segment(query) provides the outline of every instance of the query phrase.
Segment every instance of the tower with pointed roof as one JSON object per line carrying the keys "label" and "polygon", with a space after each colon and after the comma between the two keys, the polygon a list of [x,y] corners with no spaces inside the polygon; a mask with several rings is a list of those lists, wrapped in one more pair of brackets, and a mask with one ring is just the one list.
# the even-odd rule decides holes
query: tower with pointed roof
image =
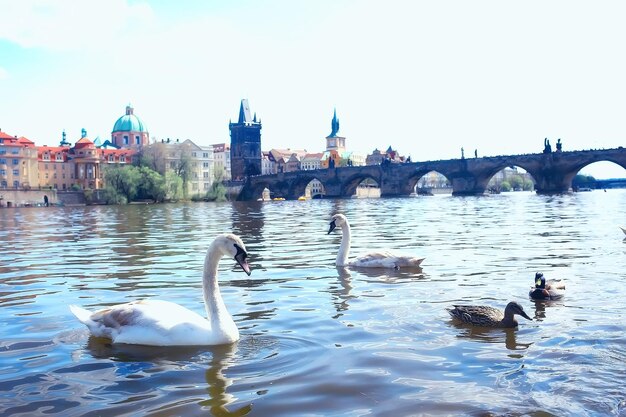
{"label": "tower with pointed roof", "polygon": [[261,145],[261,121],[257,119],[256,113],[252,117],[247,99],[242,99],[237,123],[229,123],[231,142],[230,150],[231,160],[231,178],[234,180],[242,180],[246,177],[261,174],[261,162],[262,158]]}
{"label": "tower with pointed roof", "polygon": [[333,118],[331,122],[331,131],[330,135],[326,137],[326,151],[336,151],[340,154],[345,152],[345,137],[338,136],[337,134],[339,130],[339,121],[336,114],[336,108],[334,111]]}

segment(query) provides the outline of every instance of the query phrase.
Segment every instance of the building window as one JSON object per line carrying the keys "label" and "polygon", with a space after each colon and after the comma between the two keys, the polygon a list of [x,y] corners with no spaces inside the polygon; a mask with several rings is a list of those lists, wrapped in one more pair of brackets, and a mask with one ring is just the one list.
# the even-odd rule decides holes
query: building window
{"label": "building window", "polygon": [[15,180],[13,183],[13,187],[15,188],[19,188],[19,181]]}
{"label": "building window", "polygon": [[4,165],[5,163],[6,165],[6,159],[2,158],[0,158],[0,164]]}
{"label": "building window", "polygon": [[203,158],[208,158],[208,156],[209,158],[208,153],[203,153]]}
{"label": "building window", "polygon": [[19,176],[19,169],[13,169],[13,171],[12,171],[14,176]]}
{"label": "building window", "polygon": [[209,164],[208,162],[204,162],[203,164],[203,168],[207,169],[209,168]]}
{"label": "building window", "polygon": [[140,136],[135,136],[135,141],[136,145],[140,145],[141,143]]}
{"label": "building window", "polygon": [[19,160],[17,159],[13,159],[12,162],[13,165],[17,165],[19,164]]}
{"label": "building window", "polygon": [[210,188],[210,184],[205,182],[204,185],[204,190],[208,190]]}
{"label": "building window", "polygon": [[5,176],[6,176],[6,170],[4,169],[0,169],[0,175]]}
{"label": "building window", "polygon": [[56,161],[62,161],[63,159],[63,158],[62,154],[57,154],[56,157]]}
{"label": "building window", "polygon": [[1,183],[2,188],[7,188],[7,182],[6,180],[2,180]]}
{"label": "building window", "polygon": [[197,157],[197,153],[196,152],[192,152],[192,157],[196,158]]}
{"label": "building window", "polygon": [[209,172],[203,172],[203,178],[209,178]]}
{"label": "building window", "polygon": [[114,157],[113,155],[109,155],[109,162],[114,162]]}
{"label": "building window", "polygon": [[120,163],[124,163],[126,162],[125,155],[121,155],[120,158]]}
{"label": "building window", "polygon": [[50,160],[50,155],[48,153],[44,153],[42,156],[42,158],[45,162],[46,161]]}
{"label": "building window", "polygon": [[123,138],[124,138],[124,144],[127,145],[129,144],[129,138],[126,134]]}
{"label": "building window", "polygon": [[0,149],[0,155],[2,155],[6,154],[6,150],[4,149]]}
{"label": "building window", "polygon": [[11,153],[14,155],[20,154],[19,153],[19,149],[12,149]]}

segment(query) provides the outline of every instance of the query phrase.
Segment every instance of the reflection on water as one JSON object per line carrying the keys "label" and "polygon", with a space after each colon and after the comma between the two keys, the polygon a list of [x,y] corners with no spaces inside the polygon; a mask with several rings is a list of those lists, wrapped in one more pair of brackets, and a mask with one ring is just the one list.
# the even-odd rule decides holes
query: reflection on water
{"label": "reflection on water", "polygon": [[[468,198],[444,197],[374,200],[326,200],[206,204],[137,205],[113,207],[57,207],[0,211],[0,327],[0,416],[58,415],[63,416],[131,415],[169,416],[318,415],[548,415],[571,416],[624,415],[626,384],[623,380],[626,360],[626,321],[624,317],[626,254],[623,235],[616,225],[626,223],[626,191],[610,190],[605,193],[584,193],[545,197],[526,192]],[[114,345],[92,337],[70,313],[67,304],[96,308],[149,297],[172,301],[203,314],[201,279],[204,255],[215,234],[227,232],[239,234],[250,252],[251,277],[235,272],[235,261],[220,263],[220,288],[226,305],[240,331],[241,341],[227,347],[163,348]],[[334,267],[339,237],[327,237],[328,220],[339,211],[351,218],[354,253],[381,248],[413,253],[426,258],[418,270],[348,269]],[[515,299],[535,320],[521,321],[517,329],[479,329],[452,322],[444,308],[454,304],[483,304],[501,308]],[[531,301],[527,294],[536,270],[568,281],[567,295],[560,301]]]}
{"label": "reflection on water", "polygon": [[503,343],[507,350],[519,350],[526,349],[533,344],[531,343],[522,343],[517,341],[517,328],[479,328],[464,324],[451,321],[451,324],[459,329],[458,337],[463,338],[467,338],[478,342],[489,343]]}

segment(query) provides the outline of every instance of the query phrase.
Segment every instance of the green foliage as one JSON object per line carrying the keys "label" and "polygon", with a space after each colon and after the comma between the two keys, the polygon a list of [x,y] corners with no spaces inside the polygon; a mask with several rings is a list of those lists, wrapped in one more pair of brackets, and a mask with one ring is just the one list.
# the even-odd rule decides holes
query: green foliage
{"label": "green foliage", "polygon": [[211,189],[207,192],[206,199],[209,201],[217,201],[219,202],[227,200],[226,195],[227,190],[223,183],[225,175],[223,168],[222,170],[216,170],[214,174],[214,180],[211,186]]}
{"label": "green foliage", "polygon": [[500,184],[500,191],[504,192],[508,192],[512,190],[512,188],[511,184],[507,181],[502,181]]}
{"label": "green foliage", "polygon": [[167,170],[165,177],[165,181],[166,197],[167,199],[176,201],[180,199],[184,196],[183,187],[183,182],[182,178],[175,173]]}
{"label": "green foliage", "polygon": [[516,190],[521,190],[523,187],[523,179],[519,176],[511,176],[508,180],[512,189],[518,191]]}
{"label": "green foliage", "polygon": [[149,198],[156,202],[162,202],[166,197],[167,188],[165,177],[145,166],[136,167],[136,166],[127,165],[122,167],[114,166],[110,166],[106,167],[104,175],[105,182],[106,200],[108,204],[125,204],[130,202],[136,198]]}
{"label": "green foliage", "polygon": [[138,170],[141,177],[140,184],[139,183],[140,194],[151,199],[155,202],[163,202],[167,196],[166,182],[165,178],[157,172],[145,166],[141,166]]}
{"label": "green foliage", "polygon": [[128,165],[130,166],[118,167],[107,167],[105,174],[106,189],[114,195],[110,196],[116,201],[121,201],[120,196],[122,196],[128,202],[132,201],[137,194],[141,178],[139,168]]}
{"label": "green foliage", "polygon": [[525,178],[523,182],[523,190],[526,191],[532,191],[534,188],[534,183],[531,179]]}
{"label": "green foliage", "polygon": [[579,174],[574,177],[574,178],[572,182],[572,186],[576,188],[581,187],[595,188],[596,179],[592,176],[587,176]]}

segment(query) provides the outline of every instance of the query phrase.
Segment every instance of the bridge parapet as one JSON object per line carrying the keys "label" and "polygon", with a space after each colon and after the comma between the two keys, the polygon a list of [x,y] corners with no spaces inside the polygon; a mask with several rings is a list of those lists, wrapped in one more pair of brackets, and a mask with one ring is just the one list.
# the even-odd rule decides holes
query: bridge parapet
{"label": "bridge parapet", "polygon": [[453,195],[479,195],[484,193],[490,179],[501,169],[511,166],[518,166],[528,172],[535,181],[535,188],[538,193],[562,193],[570,190],[572,179],[584,167],[594,162],[609,161],[626,168],[626,150],[621,147],[616,149],[559,152],[457,159],[396,164],[390,163],[383,165],[322,169],[310,171],[297,171],[272,175],[254,176],[247,179],[239,195],[238,200],[255,200],[259,198],[266,187],[273,191],[274,195],[288,199],[295,199],[304,194],[304,189],[311,180],[316,179],[323,184],[328,198],[346,198],[352,196],[360,182],[368,178],[372,179],[380,185],[382,198],[409,195],[413,190],[418,180],[428,172],[435,171],[443,175],[452,183]]}

